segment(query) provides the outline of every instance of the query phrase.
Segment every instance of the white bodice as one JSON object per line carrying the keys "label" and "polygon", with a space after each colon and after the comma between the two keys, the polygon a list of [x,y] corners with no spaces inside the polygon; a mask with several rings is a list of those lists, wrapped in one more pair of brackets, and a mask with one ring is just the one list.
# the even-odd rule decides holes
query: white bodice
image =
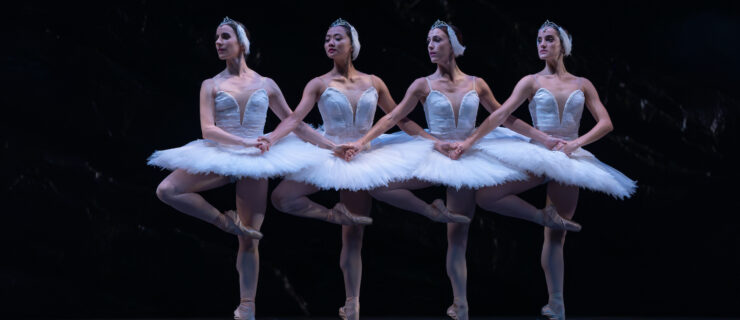
{"label": "white bodice", "polygon": [[432,89],[428,79],[430,91],[423,105],[428,127],[430,134],[438,138],[446,140],[464,140],[474,131],[479,103],[479,97],[475,89],[475,87],[464,95],[461,100],[457,118],[457,124],[452,103],[446,95],[440,91]]}
{"label": "white bodice", "polygon": [[257,89],[251,95],[242,111],[236,99],[230,93],[223,91],[218,91],[215,98],[215,122],[218,127],[232,134],[246,138],[256,138],[264,134],[264,127],[266,119],[266,115],[269,104],[269,98],[266,89]]}
{"label": "white bodice", "polygon": [[568,140],[572,140],[578,138],[579,127],[584,105],[585,99],[584,93],[579,89],[572,92],[566,100],[561,116],[557,100],[554,95],[548,90],[543,87],[537,90],[529,104],[529,109],[532,119],[534,127],[541,131],[556,137]]}
{"label": "white bodice", "polygon": [[370,87],[361,94],[354,109],[346,95],[338,89],[331,87],[327,87],[320,97],[318,104],[319,109],[323,122],[324,134],[327,138],[335,143],[344,143],[354,141],[364,136],[372,127],[377,104],[378,96],[377,90],[373,87]]}

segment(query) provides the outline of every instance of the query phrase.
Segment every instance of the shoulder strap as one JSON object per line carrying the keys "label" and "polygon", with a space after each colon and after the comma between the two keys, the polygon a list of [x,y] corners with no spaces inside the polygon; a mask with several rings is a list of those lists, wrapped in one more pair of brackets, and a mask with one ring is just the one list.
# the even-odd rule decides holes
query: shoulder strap
{"label": "shoulder strap", "polygon": [[431,86],[430,79],[429,81],[428,77],[425,77],[425,79],[428,85],[430,91],[433,90]]}
{"label": "shoulder strap", "polygon": [[476,87],[477,77],[473,76],[473,90],[476,91]]}
{"label": "shoulder strap", "polygon": [[540,85],[538,80],[538,76],[537,74],[533,74],[534,79],[535,83],[535,84],[537,87],[541,87],[541,85]]}

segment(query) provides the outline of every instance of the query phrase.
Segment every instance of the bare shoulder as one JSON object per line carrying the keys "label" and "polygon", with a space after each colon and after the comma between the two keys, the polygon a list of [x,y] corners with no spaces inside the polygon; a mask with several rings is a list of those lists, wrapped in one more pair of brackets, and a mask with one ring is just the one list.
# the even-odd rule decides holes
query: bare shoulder
{"label": "bare shoulder", "polygon": [[387,86],[383,80],[379,77],[375,75],[370,75],[370,79],[372,80],[372,84],[376,89],[381,90],[387,90]]}
{"label": "bare shoulder", "polygon": [[531,96],[536,89],[537,91],[537,84],[535,78],[536,74],[530,74],[521,78],[517,84],[516,85],[515,90],[524,90],[527,96]]}
{"label": "bare shoulder", "polygon": [[263,77],[263,81],[264,89],[267,90],[270,95],[276,94],[280,92],[279,86],[277,84],[272,78],[267,77]]}
{"label": "bare shoulder", "polygon": [[475,82],[475,86],[482,89],[489,88],[488,84],[483,78],[475,76],[472,76],[474,80],[473,81]]}
{"label": "bare shoulder", "polygon": [[216,94],[217,86],[217,81],[216,77],[204,79],[201,85],[201,93],[206,93],[211,95],[215,95]]}
{"label": "bare shoulder", "polygon": [[377,75],[371,74],[369,76],[371,80],[374,84],[379,84],[377,85],[383,84],[384,86],[384,81],[379,77]]}
{"label": "bare shoulder", "polygon": [[535,83],[535,78],[536,74],[530,74],[525,76],[520,79],[519,83],[524,84],[529,86],[533,86]]}
{"label": "bare shoulder", "polygon": [[581,86],[588,89],[594,88],[594,86],[590,80],[584,77],[576,77]]}
{"label": "bare shoulder", "polygon": [[420,77],[413,81],[411,85],[409,87],[407,92],[411,93],[416,96],[419,97],[425,96],[428,92],[428,86],[426,77]]}
{"label": "bare shoulder", "polygon": [[325,85],[325,84],[329,81],[324,78],[326,75],[321,75],[323,76],[319,76],[315,77],[309,81],[306,85],[304,89],[304,92],[312,92],[316,94],[323,90]]}
{"label": "bare shoulder", "polygon": [[410,89],[416,89],[416,90],[420,89],[423,91],[428,87],[427,78],[425,77],[420,77],[413,81],[411,85],[410,84]]}

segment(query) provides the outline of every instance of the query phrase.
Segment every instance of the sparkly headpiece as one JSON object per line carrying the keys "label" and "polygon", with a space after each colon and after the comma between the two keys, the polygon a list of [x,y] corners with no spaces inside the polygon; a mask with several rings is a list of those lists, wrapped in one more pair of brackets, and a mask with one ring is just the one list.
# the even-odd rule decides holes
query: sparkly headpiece
{"label": "sparkly headpiece", "polygon": [[453,28],[447,23],[440,20],[438,20],[431,26],[430,30],[437,28],[446,27],[449,38],[453,51],[455,57],[463,55],[464,51],[465,51],[466,47],[461,45],[459,41]]}
{"label": "sparkly headpiece", "polygon": [[540,30],[547,28],[552,28],[558,31],[559,36],[564,52],[564,56],[568,56],[571,54],[572,46],[572,37],[561,27],[555,23],[548,20],[547,19],[539,29]]}
{"label": "sparkly headpiece", "polygon": [[248,55],[250,52],[250,43],[245,31],[241,24],[231,19],[227,15],[219,25],[219,27],[226,24],[235,27],[237,32],[237,36],[239,43],[245,46],[245,55]]}
{"label": "sparkly headpiece", "polygon": [[351,44],[353,49],[352,60],[357,59],[360,50],[360,46],[359,37],[357,32],[355,28],[348,22],[341,18],[336,19],[329,27],[343,26],[347,26],[350,30],[350,34],[352,42]]}

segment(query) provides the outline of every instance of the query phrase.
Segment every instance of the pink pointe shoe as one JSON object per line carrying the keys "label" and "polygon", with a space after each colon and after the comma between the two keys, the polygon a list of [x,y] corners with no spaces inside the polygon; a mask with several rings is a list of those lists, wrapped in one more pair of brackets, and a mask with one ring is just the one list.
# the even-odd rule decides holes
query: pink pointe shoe
{"label": "pink pointe shoe", "polygon": [[550,205],[542,209],[543,219],[542,224],[546,227],[556,230],[565,230],[570,231],[577,232],[581,230],[581,225],[573,221],[564,218],[559,215],[555,207]]}
{"label": "pink pointe shoe", "polygon": [[[564,308],[562,305],[553,307],[548,304],[544,306],[543,306],[541,310],[541,315],[547,319],[550,320],[565,320],[565,315]],[[559,309],[559,312],[554,311]]]}
{"label": "pink pointe shoe", "polygon": [[432,202],[431,207],[434,213],[433,213],[428,217],[434,221],[448,223],[470,223],[471,219],[463,215],[453,213],[449,210],[441,199],[437,199]]}
{"label": "pink pointe shoe", "polygon": [[250,227],[245,227],[242,223],[237,213],[233,209],[225,212],[217,221],[216,225],[222,230],[229,233],[239,236],[244,237],[249,237],[255,239],[260,239],[264,236],[260,232]]}
{"label": "pink pointe shoe", "polygon": [[240,304],[234,311],[234,320],[255,320],[255,307],[254,300],[250,298],[242,298]]}
{"label": "pink pointe shoe", "polygon": [[358,298],[347,298],[344,306],[339,308],[339,315],[342,320],[359,320],[359,302]]}
{"label": "pink pointe shoe", "polygon": [[462,301],[459,299],[455,298],[452,305],[447,309],[446,313],[451,319],[456,320],[468,320],[468,310],[467,303]]}
{"label": "pink pointe shoe", "polygon": [[368,225],[372,224],[372,218],[364,216],[356,215],[350,212],[343,203],[337,203],[334,208],[330,209],[328,214],[326,218],[326,221],[337,224],[344,225]]}

